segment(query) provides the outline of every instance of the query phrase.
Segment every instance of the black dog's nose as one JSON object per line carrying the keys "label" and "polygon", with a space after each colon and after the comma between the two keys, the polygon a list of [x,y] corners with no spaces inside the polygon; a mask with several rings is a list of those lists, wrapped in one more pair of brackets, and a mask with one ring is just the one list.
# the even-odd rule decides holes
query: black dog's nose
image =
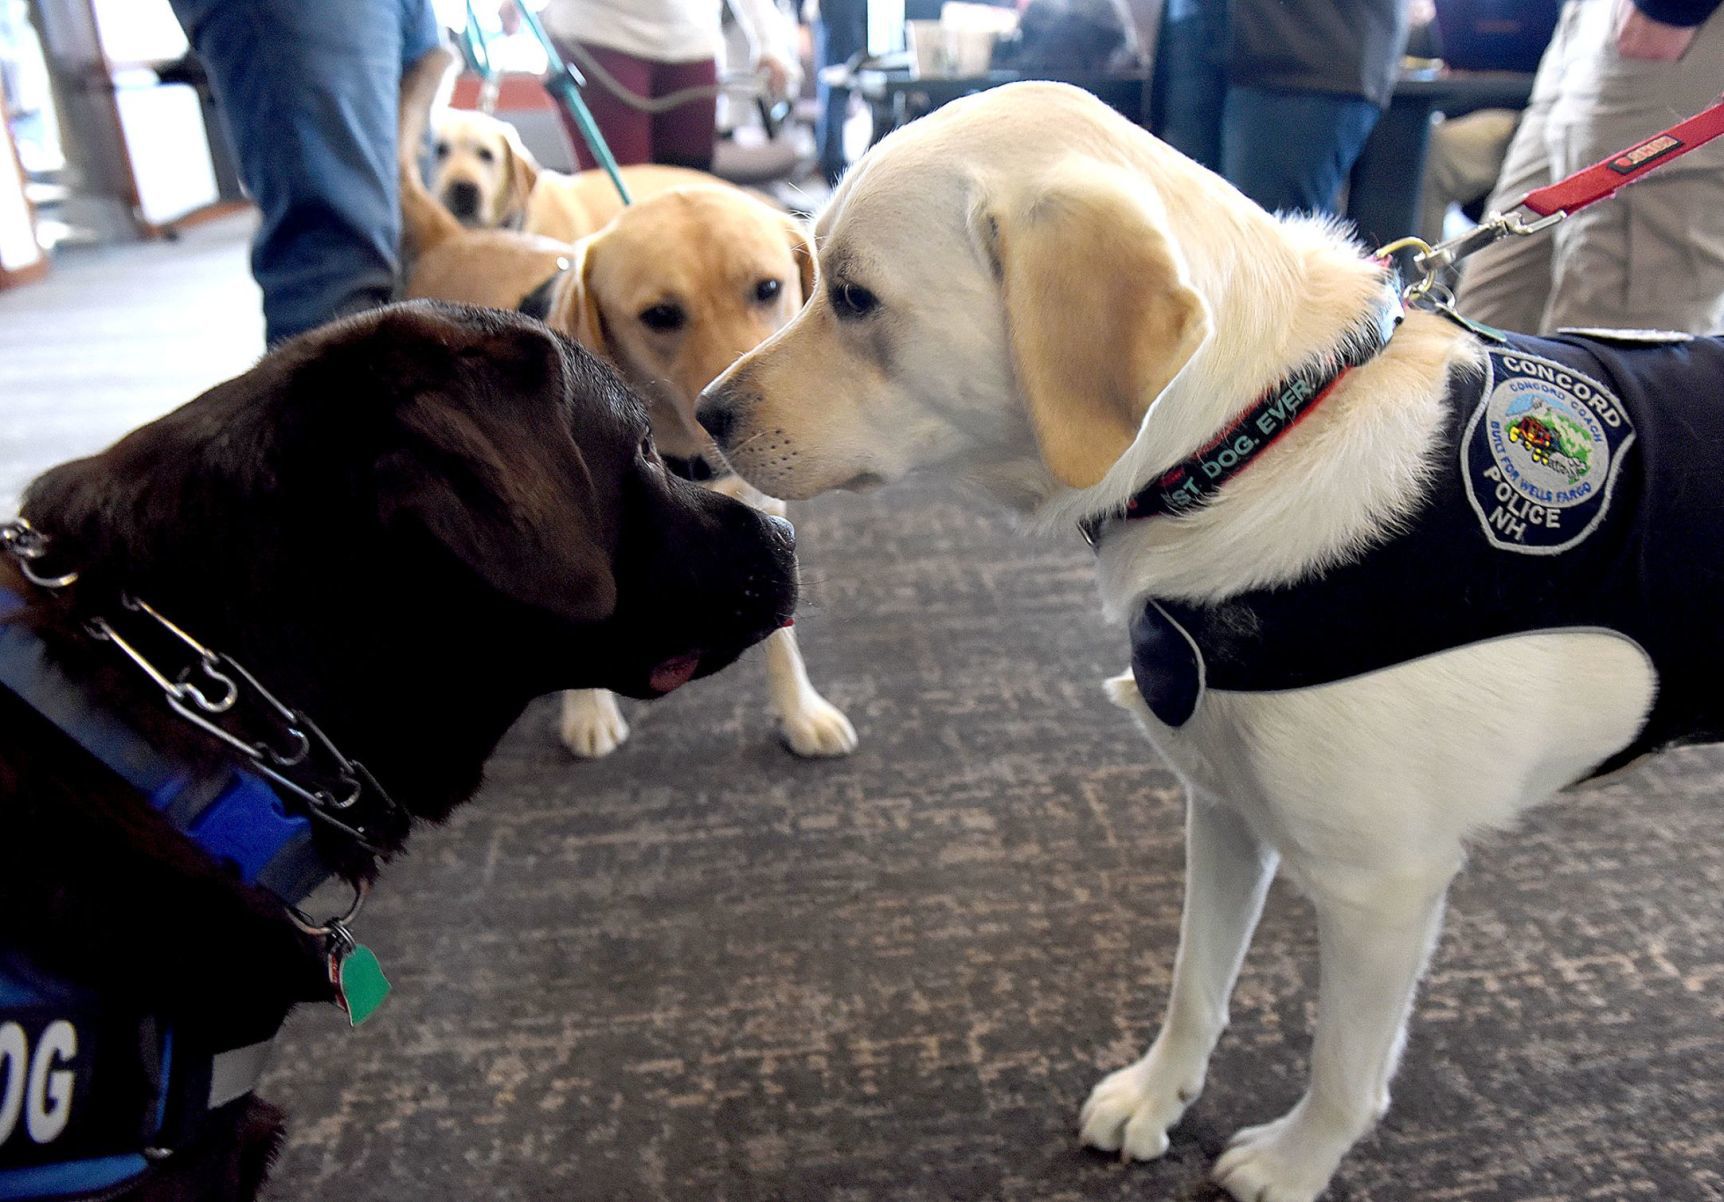
{"label": "black dog's nose", "polygon": [[735,412],[722,398],[709,396],[702,399],[696,415],[700,425],[706,429],[721,449],[728,444],[736,422]]}
{"label": "black dog's nose", "polygon": [[787,550],[794,551],[796,544],[796,534],[794,526],[788,519],[775,515],[768,515],[767,520],[778,536],[785,545]]}
{"label": "black dog's nose", "polygon": [[470,218],[477,214],[480,201],[480,194],[477,185],[469,181],[453,181],[444,189],[444,199],[446,207],[459,218]]}

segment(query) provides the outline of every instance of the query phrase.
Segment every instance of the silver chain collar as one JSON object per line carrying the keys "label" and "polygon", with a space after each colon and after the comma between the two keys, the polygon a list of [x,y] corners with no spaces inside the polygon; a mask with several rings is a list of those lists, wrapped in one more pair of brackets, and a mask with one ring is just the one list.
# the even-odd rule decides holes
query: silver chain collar
{"label": "silver chain collar", "polygon": [[[205,645],[143,600],[123,594],[120,611],[138,616],[193,654],[192,662],[172,674],[163,670],[107,617],[90,618],[84,629],[95,640],[112,645],[162,691],[170,709],[183,720],[242,755],[259,774],[303,803],[308,815],[339,832],[368,854],[382,854],[390,841],[406,831],[407,815],[359,761],[348,758],[304,713],[283,703],[237,661]],[[49,538],[20,516],[0,526],[0,547],[15,559],[28,582],[51,591],[65,590],[80,578],[77,570],[50,576],[39,569],[48,552]],[[246,699],[273,729],[273,740],[249,740],[219,722]],[[369,794],[378,822],[394,828],[379,835],[353,807]],[[309,770],[313,755],[329,764],[333,784],[318,782]]]}

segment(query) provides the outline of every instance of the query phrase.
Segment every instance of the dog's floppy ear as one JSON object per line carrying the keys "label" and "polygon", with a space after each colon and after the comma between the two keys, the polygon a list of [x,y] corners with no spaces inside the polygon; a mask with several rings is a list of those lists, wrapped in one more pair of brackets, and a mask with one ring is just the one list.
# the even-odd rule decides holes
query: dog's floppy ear
{"label": "dog's floppy ear", "polygon": [[805,224],[796,218],[786,217],[786,223],[790,246],[797,265],[801,289],[801,303],[805,304],[813,298],[815,285],[816,267],[815,249]]}
{"label": "dog's floppy ear", "polygon": [[552,336],[541,329],[501,326],[469,339],[467,330],[418,343],[396,342],[395,349],[419,358],[422,371],[403,370],[405,392],[394,399],[393,418],[400,435],[381,453],[376,469],[378,504],[385,527],[417,523],[495,591],[528,606],[577,622],[601,621],[615,610],[617,590],[608,549],[609,499],[598,495],[585,461],[553,395],[565,388],[565,365]]}
{"label": "dog's floppy ear", "polygon": [[503,158],[503,192],[498,207],[498,224],[519,224],[525,215],[529,198],[538,181],[539,167],[513,125],[502,124]]}
{"label": "dog's floppy ear", "polygon": [[1071,488],[1086,488],[1098,483],[1133,441],[1151,404],[1200,346],[1209,328],[1204,303],[1187,281],[1183,259],[1144,184],[1109,166],[1089,164],[1021,189],[1003,204],[980,200],[970,214],[971,233],[991,262],[1002,289],[1014,364],[1043,457],[1054,477]]}
{"label": "dog's floppy ear", "polygon": [[593,271],[604,235],[601,231],[575,242],[571,265],[556,286],[545,320],[553,328],[573,338],[589,351],[609,359],[611,355],[599,300],[592,286]]}

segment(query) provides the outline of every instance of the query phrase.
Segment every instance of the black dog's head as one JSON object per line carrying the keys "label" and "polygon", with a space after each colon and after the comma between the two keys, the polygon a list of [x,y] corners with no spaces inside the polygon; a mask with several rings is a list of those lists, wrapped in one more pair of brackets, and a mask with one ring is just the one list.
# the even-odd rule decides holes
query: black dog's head
{"label": "black dog's head", "polygon": [[[338,377],[396,384],[396,402],[374,463],[376,512],[384,536],[416,550],[438,568],[475,579],[492,594],[498,613],[537,632],[530,640],[547,687],[601,687],[636,697],[655,697],[724,666],[790,618],[795,602],[794,538],[789,526],[679,479],[665,468],[652,443],[644,406],[604,363],[564,336],[518,315],[485,310],[410,306],[374,319],[369,336],[347,327],[297,349],[318,359],[305,384],[334,369]],[[405,603],[426,606],[432,599],[416,595]]]}
{"label": "black dog's head", "polygon": [[530,697],[559,688],[598,687],[645,698],[720,668],[789,619],[795,600],[793,542],[788,525],[670,475],[651,446],[645,410],[609,369],[572,342],[517,314],[419,303],[380,310],[310,334],[99,455],[51,470],[28,491],[23,512],[54,540],[53,562],[81,569],[77,604],[93,608],[131,591],[254,670],[387,777],[451,776],[419,810],[438,813],[472,785],[489,748]]}

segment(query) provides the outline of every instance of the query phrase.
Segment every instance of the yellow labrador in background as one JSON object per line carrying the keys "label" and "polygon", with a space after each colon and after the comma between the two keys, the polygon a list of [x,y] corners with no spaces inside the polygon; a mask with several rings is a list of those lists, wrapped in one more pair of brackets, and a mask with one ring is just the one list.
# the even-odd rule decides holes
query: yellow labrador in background
{"label": "yellow labrador in background", "polygon": [[527,150],[514,126],[487,114],[471,110],[443,109],[433,117],[432,164],[429,185],[436,198],[464,225],[473,228],[522,228],[530,196],[540,176],[540,167]]}
{"label": "yellow labrador in background", "polygon": [[[597,233],[577,243],[571,264],[551,289],[546,321],[610,360],[648,402],[655,442],[665,457],[697,465],[711,445],[694,418],[700,392],[743,353],[785,327],[812,291],[812,251],[800,223],[733,187],[711,185],[678,189],[634,204]],[[817,757],[849,754],[858,742],[853,726],[811,683],[792,628],[772,634],[765,644],[770,700],[786,743],[797,755]],[[611,693],[595,690],[565,694],[561,736],[570,749],[583,756],[605,755],[626,737],[628,728]],[[770,514],[784,516],[784,504],[756,490],[733,474],[711,482],[711,486]]]}
{"label": "yellow labrador in background", "polygon": [[[1291,368],[1334,355],[1384,301],[1385,274],[1330,223],[1272,218],[1220,180],[1074,88],[1021,83],[960,101],[889,136],[849,173],[816,225],[820,285],[810,306],[711,386],[699,414],[737,471],[762,490],[790,499],[887,482],[930,467],[961,477],[1050,529],[1121,510],[1129,497],[1202,448]],[[1322,982],[1308,1091],[1281,1119],[1241,1131],[1215,1167],[1216,1179],[1241,1202],[1309,1202],[1323,1191],[1344,1154],[1384,1111],[1415,988],[1438,934],[1446,891],[1470,838],[1495,829],[1635,741],[1652,698],[1653,674],[1636,646],[1612,634],[1569,630],[1466,646],[1338,683],[1280,692],[1208,692],[1183,726],[1163,725],[1125,675],[1109,685],[1188,787],[1187,884],[1180,945],[1164,1025],[1142,1059],[1100,1081],[1080,1113],[1082,1140],[1133,1159],[1161,1156],[1171,1127],[1200,1092],[1245,950],[1278,865],[1316,904]],[[1387,344],[1206,507],[1178,519],[1116,522],[1097,547],[1103,607],[1122,622],[1150,596],[1200,603],[1310,577],[1387,535],[1430,480],[1449,378],[1484,371],[1481,342],[1441,317],[1413,312]]]}
{"label": "yellow labrador in background", "polygon": [[[466,227],[476,229],[510,228],[570,243],[600,229],[620,212],[624,205],[607,174],[598,170],[568,174],[541,168],[524,145],[514,125],[478,111],[445,109],[433,118],[431,193]],[[641,199],[678,187],[721,182],[715,177],[691,169],[657,165],[635,165],[620,170],[633,198]]]}
{"label": "yellow labrador in background", "polygon": [[[624,209],[609,178],[573,177],[585,208],[559,211],[554,218],[532,223],[546,228],[507,228],[506,224],[463,220],[421,182],[416,164],[403,162],[399,173],[408,267],[405,293],[407,297],[441,299],[511,309],[571,259],[573,242],[601,228]],[[691,180],[698,186],[731,188],[713,177],[682,169],[647,166],[622,169],[636,201],[644,203],[666,192],[689,186]],[[535,193],[559,186],[542,181]],[[402,145],[414,144],[404,137]]]}
{"label": "yellow labrador in background", "polygon": [[[402,161],[400,175],[405,237],[413,252],[407,295],[516,309],[533,293],[547,293],[546,322],[609,359],[648,402],[655,444],[664,456],[697,463],[710,444],[693,417],[702,389],[738,357],[787,324],[808,296],[813,274],[812,252],[802,224],[738,188],[717,181],[643,196],[597,231],[573,244],[509,229],[467,229],[429,193],[411,162]],[[853,725],[811,685],[794,631],[787,626],[764,643],[770,699],[784,742],[798,756],[845,756],[858,745]],[[571,752],[589,758],[609,754],[628,736],[628,727],[613,695],[600,689],[565,693],[560,735]],[[411,69],[403,83],[400,146],[413,147],[453,56],[436,50]],[[784,516],[784,505],[730,475],[710,485],[769,514]]]}

